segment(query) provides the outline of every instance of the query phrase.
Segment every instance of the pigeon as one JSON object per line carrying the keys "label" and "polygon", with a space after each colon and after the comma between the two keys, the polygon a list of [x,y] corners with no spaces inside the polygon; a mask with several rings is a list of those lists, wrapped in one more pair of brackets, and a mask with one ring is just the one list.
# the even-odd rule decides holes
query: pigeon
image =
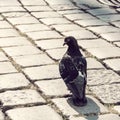
{"label": "pigeon", "polygon": [[72,97],[73,102],[75,106],[83,106],[87,104],[87,100],[85,96],[85,90],[87,82],[87,63],[85,58],[82,54],[79,49],[79,46],[76,39],[72,36],[71,36],[64,38],[64,44],[62,45],[67,45],[68,47],[67,51],[66,52],[63,56],[59,63],[59,70],[60,74],[66,85],[71,92],[73,96]]}

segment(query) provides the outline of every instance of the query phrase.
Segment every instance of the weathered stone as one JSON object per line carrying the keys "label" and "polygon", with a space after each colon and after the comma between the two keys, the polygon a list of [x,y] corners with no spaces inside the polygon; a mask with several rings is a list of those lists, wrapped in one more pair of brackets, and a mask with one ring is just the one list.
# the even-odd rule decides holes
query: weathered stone
{"label": "weathered stone", "polygon": [[34,84],[38,85],[39,89],[43,91],[45,95],[50,96],[57,96],[70,94],[70,93],[67,88],[65,84],[62,79],[56,79],[54,80],[39,81]]}
{"label": "weathered stone", "polygon": [[17,71],[14,67],[10,62],[0,62],[0,74],[10,73],[17,72]]}
{"label": "weathered stone", "polygon": [[114,110],[116,110],[120,115],[120,105],[116,105],[118,106],[114,106]]}
{"label": "weathered stone", "polygon": [[22,5],[45,5],[47,4],[43,1],[45,0],[35,0],[33,1],[29,0],[25,1],[27,0],[22,0],[20,1],[24,4]]}
{"label": "weathered stone", "polygon": [[44,65],[53,63],[55,62],[51,59],[45,54],[37,54],[35,55],[31,55],[23,56],[13,57],[13,58],[16,62],[18,64],[23,67],[28,67],[33,66]]}
{"label": "weathered stone", "polygon": [[0,1],[0,6],[19,6],[21,4],[19,2],[15,0],[7,1],[7,2],[3,0]]}
{"label": "weathered stone", "polygon": [[120,48],[114,47],[108,47],[104,48],[92,48],[88,49],[89,52],[94,56],[95,56],[100,59],[111,58],[116,57],[120,57]]}
{"label": "weathered stone", "polygon": [[32,32],[26,33],[28,36],[34,40],[45,39],[59,38],[63,37],[62,36],[56,32],[54,31],[38,31],[36,32]]}
{"label": "weathered stone", "polygon": [[13,27],[8,23],[5,21],[0,21],[0,29],[11,28]]}
{"label": "weathered stone", "polygon": [[16,73],[12,74],[0,75],[0,87],[1,91],[3,89],[12,89],[16,88],[25,87],[29,85],[29,81],[25,78],[23,74],[19,73]]}
{"label": "weathered stone", "polygon": [[86,118],[82,117],[75,117],[71,116],[70,119],[71,120],[114,120],[112,119],[117,120],[119,120],[120,118],[118,115],[114,114],[107,114],[103,115],[95,116],[84,117]]}
{"label": "weathered stone", "polygon": [[26,75],[28,75],[31,80],[47,79],[59,78],[60,77],[58,67],[58,65],[49,65],[45,66],[35,67],[25,68],[24,71]]}
{"label": "weathered stone", "polygon": [[118,27],[120,28],[120,21],[116,21],[111,23]]}
{"label": "weathered stone", "polygon": [[13,47],[3,48],[6,53],[11,56],[16,56],[29,55],[42,53],[40,50],[33,46],[16,46],[18,47]]}
{"label": "weathered stone", "polygon": [[70,31],[61,33],[64,34],[66,36],[71,36],[71,35],[75,37],[77,39],[88,39],[97,38],[97,36],[95,36],[92,32],[85,30],[78,30],[74,31]]}
{"label": "weathered stone", "polygon": [[29,90],[21,90],[11,91],[7,91],[3,93],[0,93],[0,97],[3,104],[3,106],[7,106],[20,105],[34,103],[43,103],[46,101],[38,94],[39,93],[34,90],[27,89]]}
{"label": "weathered stone", "polygon": [[96,99],[90,96],[87,96],[87,98],[88,102],[86,106],[82,107],[78,107],[74,106],[70,98],[60,98],[52,99],[52,100],[62,112],[66,115],[71,115],[69,116],[73,115],[90,114],[94,114],[105,113],[109,111]]}
{"label": "weathered stone", "polygon": [[9,117],[13,120],[28,120],[26,119],[31,120],[49,120],[47,119],[54,120],[62,120],[62,119],[53,109],[46,105],[41,105],[43,106],[30,107],[20,108],[9,110],[6,112]]}
{"label": "weathered stone", "polygon": [[103,61],[110,67],[114,70],[116,71],[120,71],[120,66],[119,62],[120,64],[120,59],[110,59]]}
{"label": "weathered stone", "polygon": [[87,84],[91,86],[93,86],[98,85],[96,86],[100,85],[103,85],[116,83],[120,81],[120,76],[116,74],[116,73],[111,70],[108,70],[102,69],[100,70],[89,70],[87,71],[88,75],[88,79]]}
{"label": "weathered stone", "polygon": [[32,44],[24,37],[8,37],[6,38],[0,38],[0,46],[3,47],[17,46],[30,45]]}
{"label": "weathered stone", "polygon": [[8,61],[8,59],[3,52],[0,52],[0,62],[3,61]]}
{"label": "weathered stone", "polygon": [[112,84],[106,85],[106,84],[99,86],[91,86],[90,89],[102,102],[102,103],[109,104],[115,104],[120,102],[120,93],[119,95],[120,91],[120,84],[118,83],[116,84]]}

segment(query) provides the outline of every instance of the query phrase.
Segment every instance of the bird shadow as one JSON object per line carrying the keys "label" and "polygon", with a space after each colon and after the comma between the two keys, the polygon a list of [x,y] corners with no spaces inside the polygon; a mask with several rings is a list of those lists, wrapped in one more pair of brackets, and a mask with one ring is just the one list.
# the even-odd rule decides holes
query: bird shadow
{"label": "bird shadow", "polygon": [[[100,107],[96,104],[94,100],[89,97],[87,97],[87,105],[86,105],[82,107],[75,106],[72,101],[72,98],[71,97],[67,99],[67,103],[69,104],[71,108],[75,110],[78,114],[79,115],[83,115],[86,119],[87,120],[98,120],[100,111]],[[88,116],[89,114],[93,116],[90,117]]]}

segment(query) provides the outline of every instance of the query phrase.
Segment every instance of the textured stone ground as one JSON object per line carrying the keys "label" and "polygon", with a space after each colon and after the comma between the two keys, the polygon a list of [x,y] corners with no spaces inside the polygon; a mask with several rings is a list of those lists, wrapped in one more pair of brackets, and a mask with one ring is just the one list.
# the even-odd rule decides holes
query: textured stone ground
{"label": "textured stone ground", "polygon": [[[111,0],[111,2],[107,0],[99,0],[100,2],[96,0],[0,0],[0,120],[49,120],[108,120],[120,120],[120,49],[120,7],[120,0]],[[86,92],[88,101],[87,107],[75,107],[70,99],[71,93],[67,89],[59,74],[58,67],[58,62],[66,50],[66,47],[62,47],[63,41],[66,36],[74,36],[78,41],[81,51],[86,58],[88,63],[88,80]]]}

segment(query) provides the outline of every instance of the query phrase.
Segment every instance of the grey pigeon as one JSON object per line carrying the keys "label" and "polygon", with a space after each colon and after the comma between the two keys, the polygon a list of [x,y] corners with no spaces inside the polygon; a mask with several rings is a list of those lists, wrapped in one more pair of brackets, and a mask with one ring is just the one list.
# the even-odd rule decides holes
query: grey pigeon
{"label": "grey pigeon", "polygon": [[87,75],[87,64],[86,60],[81,53],[79,49],[79,47],[77,41],[74,37],[70,36],[64,39],[64,44],[62,45],[67,45],[68,47],[67,51],[66,52],[60,61],[59,66],[59,68],[60,74],[66,85],[71,92],[73,96],[72,98],[74,105],[79,106],[83,106],[87,104],[87,100],[85,96],[85,91],[87,80],[86,81]]}

